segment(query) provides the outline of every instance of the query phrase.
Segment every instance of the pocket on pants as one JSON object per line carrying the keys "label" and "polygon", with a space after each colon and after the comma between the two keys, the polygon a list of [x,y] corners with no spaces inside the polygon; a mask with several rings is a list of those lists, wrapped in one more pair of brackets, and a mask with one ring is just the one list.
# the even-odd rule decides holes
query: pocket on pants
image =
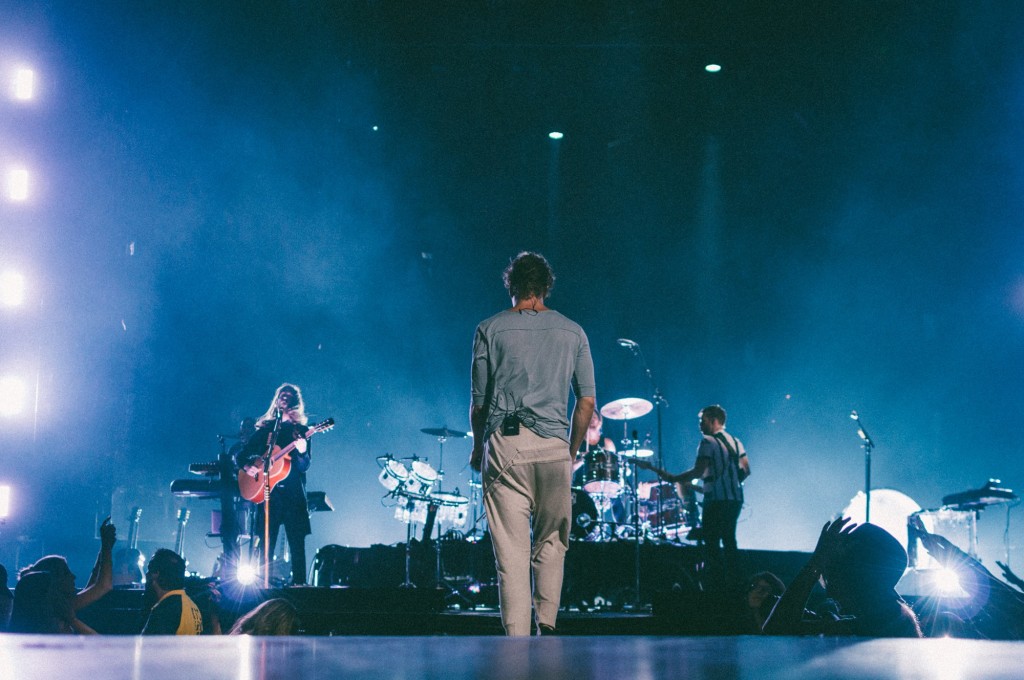
{"label": "pocket on pants", "polygon": [[560,440],[544,440],[538,437],[539,441],[535,440],[518,449],[513,465],[552,462],[569,461],[569,445]]}

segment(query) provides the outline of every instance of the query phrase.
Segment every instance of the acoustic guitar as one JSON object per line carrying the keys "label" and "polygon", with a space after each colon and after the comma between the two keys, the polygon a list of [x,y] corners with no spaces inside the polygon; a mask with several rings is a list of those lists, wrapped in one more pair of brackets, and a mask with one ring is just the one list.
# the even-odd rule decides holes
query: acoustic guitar
{"label": "acoustic guitar", "polygon": [[[303,436],[283,447],[275,445],[270,453],[269,486],[271,492],[276,484],[285,479],[291,471],[291,453],[296,450],[298,443],[307,441],[315,434],[328,431],[334,427],[335,422],[333,418],[328,419],[309,428]],[[243,498],[254,503],[262,503],[264,499],[265,476],[263,460],[262,458],[252,465],[246,466],[239,470],[238,477],[239,492]]]}

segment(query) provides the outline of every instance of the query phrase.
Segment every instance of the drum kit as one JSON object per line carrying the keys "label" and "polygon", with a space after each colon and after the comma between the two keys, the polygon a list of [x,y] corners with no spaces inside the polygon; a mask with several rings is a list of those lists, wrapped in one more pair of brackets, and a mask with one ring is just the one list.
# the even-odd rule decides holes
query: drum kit
{"label": "drum kit", "polygon": [[397,458],[389,454],[376,458],[379,467],[378,480],[387,491],[382,503],[389,499],[396,499],[394,517],[406,525],[405,580],[402,587],[415,587],[411,579],[411,560],[412,528],[415,523],[423,526],[423,540],[428,542],[436,524],[438,539],[434,545],[436,556],[436,567],[435,574],[438,587],[442,582],[440,545],[446,526],[450,533],[465,526],[469,518],[470,499],[460,494],[457,487],[454,492],[443,491],[444,468],[443,464],[444,444],[449,439],[463,439],[469,437],[469,433],[444,428],[421,428],[421,432],[436,438],[439,446],[438,469],[431,466],[427,459],[416,456]]}
{"label": "drum kit", "polygon": [[683,539],[698,521],[695,505],[684,503],[671,483],[637,482],[635,462],[654,456],[654,452],[640,443],[635,435],[629,436],[629,421],[646,415],[653,410],[652,402],[639,398],[623,398],[607,403],[599,410],[603,418],[623,421],[622,451],[617,452],[594,446],[582,455],[582,465],[574,477],[573,500],[572,537],[579,540],[598,542],[635,537],[639,534],[651,538]]}
{"label": "drum kit", "polygon": [[[576,540],[598,542],[637,537],[682,539],[699,521],[696,503],[685,503],[672,484],[660,482],[637,482],[635,462],[653,457],[654,452],[638,441],[635,432],[629,437],[629,421],[643,417],[653,410],[653,403],[643,398],[623,398],[605,404],[599,411],[604,418],[623,422],[622,448],[618,452],[595,446],[581,455],[581,463],[573,477],[571,537]],[[463,529],[469,524],[474,534],[482,517],[479,482],[471,482],[471,498],[442,489],[444,444],[447,440],[471,437],[469,433],[443,428],[421,428],[422,433],[436,437],[439,447],[439,468],[435,469],[424,456],[397,458],[389,454],[376,458],[379,467],[378,480],[387,492],[382,501],[394,500],[394,518],[407,525],[407,545],[412,541],[412,524],[423,525],[423,540],[428,539],[436,524],[440,539],[444,527],[450,531]]]}
{"label": "drum kit", "polygon": [[395,519],[407,524],[423,524],[435,522],[457,528],[465,527],[468,519],[469,499],[459,494],[457,488],[454,493],[442,491],[443,469],[443,445],[450,438],[467,438],[469,433],[443,428],[424,428],[420,431],[438,438],[440,449],[439,461],[442,469],[436,470],[426,459],[416,456],[400,459],[389,454],[376,458],[380,469],[378,480],[388,493],[384,498],[395,498],[399,501],[395,506]]}

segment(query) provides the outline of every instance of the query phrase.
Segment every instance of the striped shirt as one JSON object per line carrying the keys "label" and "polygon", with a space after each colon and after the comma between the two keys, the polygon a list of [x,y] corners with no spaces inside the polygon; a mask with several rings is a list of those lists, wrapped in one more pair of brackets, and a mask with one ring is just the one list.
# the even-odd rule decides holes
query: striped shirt
{"label": "striped shirt", "polygon": [[707,462],[707,469],[704,474],[703,481],[705,501],[744,501],[742,484],[740,480],[739,459],[746,453],[741,441],[722,430],[716,435],[704,435],[698,447],[697,458],[704,458]]}

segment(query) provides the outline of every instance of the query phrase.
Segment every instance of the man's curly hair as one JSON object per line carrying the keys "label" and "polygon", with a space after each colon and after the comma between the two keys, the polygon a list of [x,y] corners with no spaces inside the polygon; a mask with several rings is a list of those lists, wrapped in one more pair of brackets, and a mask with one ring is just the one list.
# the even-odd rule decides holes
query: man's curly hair
{"label": "man's curly hair", "polygon": [[546,298],[552,289],[555,279],[552,268],[544,256],[538,253],[523,251],[517,255],[503,272],[503,283],[513,298],[524,299],[534,296],[540,298]]}

